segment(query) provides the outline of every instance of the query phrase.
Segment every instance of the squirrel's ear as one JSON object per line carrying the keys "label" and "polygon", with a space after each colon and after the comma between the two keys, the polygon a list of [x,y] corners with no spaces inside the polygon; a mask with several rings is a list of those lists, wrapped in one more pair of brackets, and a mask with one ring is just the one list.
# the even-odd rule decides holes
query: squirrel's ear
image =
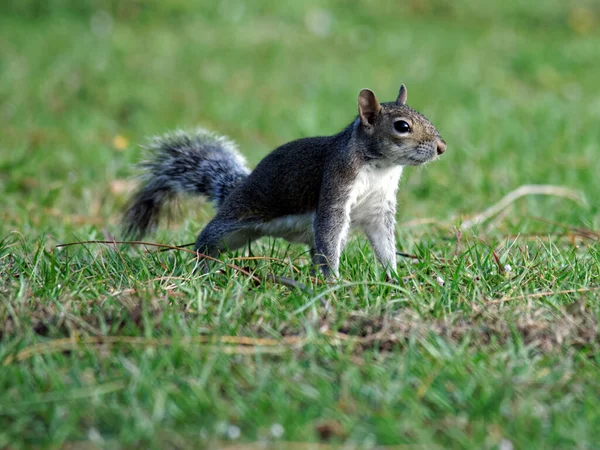
{"label": "squirrel's ear", "polygon": [[382,110],[381,106],[374,93],[374,92],[368,89],[362,89],[358,97],[358,107],[360,119],[363,124],[369,126],[373,124],[377,115]]}
{"label": "squirrel's ear", "polygon": [[396,100],[396,103],[401,105],[405,105],[407,100],[407,90],[404,84],[402,84],[399,91],[399,94]]}

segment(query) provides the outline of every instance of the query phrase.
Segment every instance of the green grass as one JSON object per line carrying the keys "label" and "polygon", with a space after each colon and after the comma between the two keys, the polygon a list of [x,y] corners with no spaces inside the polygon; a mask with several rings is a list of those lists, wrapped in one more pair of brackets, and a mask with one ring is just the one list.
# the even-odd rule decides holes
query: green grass
{"label": "green grass", "polygon": [[[321,1],[245,4],[229,1],[193,5],[183,1],[8,1],[0,5],[0,305],[0,448],[213,448],[259,441],[291,449],[290,442],[331,442],[366,448],[378,445],[420,445],[424,448],[597,448],[600,438],[599,301],[600,271],[600,126],[600,7],[591,1],[502,2],[492,6],[473,1],[418,0],[409,2]],[[196,276],[189,253],[90,244],[57,249],[59,243],[118,236],[118,220],[145,137],[172,129],[203,126],[234,138],[253,165],[277,145],[301,136],[336,133],[355,116],[358,90],[370,86],[382,100],[393,100],[402,81],[409,87],[409,103],[432,119],[448,143],[448,152],[425,169],[406,169],[399,195],[397,246],[419,259],[400,258],[397,281],[386,284],[363,237],[352,239],[341,261],[342,280],[332,285],[315,284],[309,273],[307,249],[268,238],[252,246],[253,254],[276,259],[239,260],[246,252],[228,254],[224,260],[257,274],[260,284],[232,267]],[[523,184],[550,184],[580,191],[585,203],[554,196],[527,196],[479,226],[458,232],[461,223]],[[183,215],[150,238],[154,243],[190,243],[213,212],[200,202],[185,201]],[[271,273],[304,282],[312,292],[291,289],[265,279]],[[224,342],[230,336],[249,338],[249,344]]]}

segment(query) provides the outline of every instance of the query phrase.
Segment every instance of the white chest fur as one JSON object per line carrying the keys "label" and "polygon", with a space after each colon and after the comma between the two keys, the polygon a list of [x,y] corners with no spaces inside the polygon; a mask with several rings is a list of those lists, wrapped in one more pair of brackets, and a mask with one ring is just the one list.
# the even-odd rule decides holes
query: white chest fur
{"label": "white chest fur", "polygon": [[402,173],[402,166],[396,166],[389,168],[384,168],[366,167],[359,173],[351,189],[348,207],[352,225],[355,226],[370,220],[375,216],[378,216],[382,210],[390,209],[390,203],[394,209],[395,207],[399,180]]}

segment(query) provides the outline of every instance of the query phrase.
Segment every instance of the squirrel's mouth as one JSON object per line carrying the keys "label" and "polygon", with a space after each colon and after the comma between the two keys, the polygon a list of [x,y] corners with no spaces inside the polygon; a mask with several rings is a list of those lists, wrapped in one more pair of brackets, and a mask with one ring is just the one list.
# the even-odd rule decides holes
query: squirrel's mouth
{"label": "squirrel's mouth", "polygon": [[416,153],[409,156],[407,154],[403,159],[403,164],[406,165],[414,165],[412,166],[422,165],[438,159],[439,155],[434,149],[430,149],[426,150],[422,150]]}

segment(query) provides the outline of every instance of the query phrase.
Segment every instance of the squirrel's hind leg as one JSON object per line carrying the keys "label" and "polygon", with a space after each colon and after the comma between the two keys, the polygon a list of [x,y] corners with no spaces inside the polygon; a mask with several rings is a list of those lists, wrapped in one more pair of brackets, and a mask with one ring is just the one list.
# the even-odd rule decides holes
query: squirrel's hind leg
{"label": "squirrel's hind leg", "polygon": [[[197,238],[194,249],[200,254],[214,258],[218,258],[223,251],[229,251],[237,249],[260,237],[249,225],[236,220],[220,219],[215,218],[204,228]],[[200,268],[204,273],[210,270],[210,262],[205,258],[200,263]]]}

